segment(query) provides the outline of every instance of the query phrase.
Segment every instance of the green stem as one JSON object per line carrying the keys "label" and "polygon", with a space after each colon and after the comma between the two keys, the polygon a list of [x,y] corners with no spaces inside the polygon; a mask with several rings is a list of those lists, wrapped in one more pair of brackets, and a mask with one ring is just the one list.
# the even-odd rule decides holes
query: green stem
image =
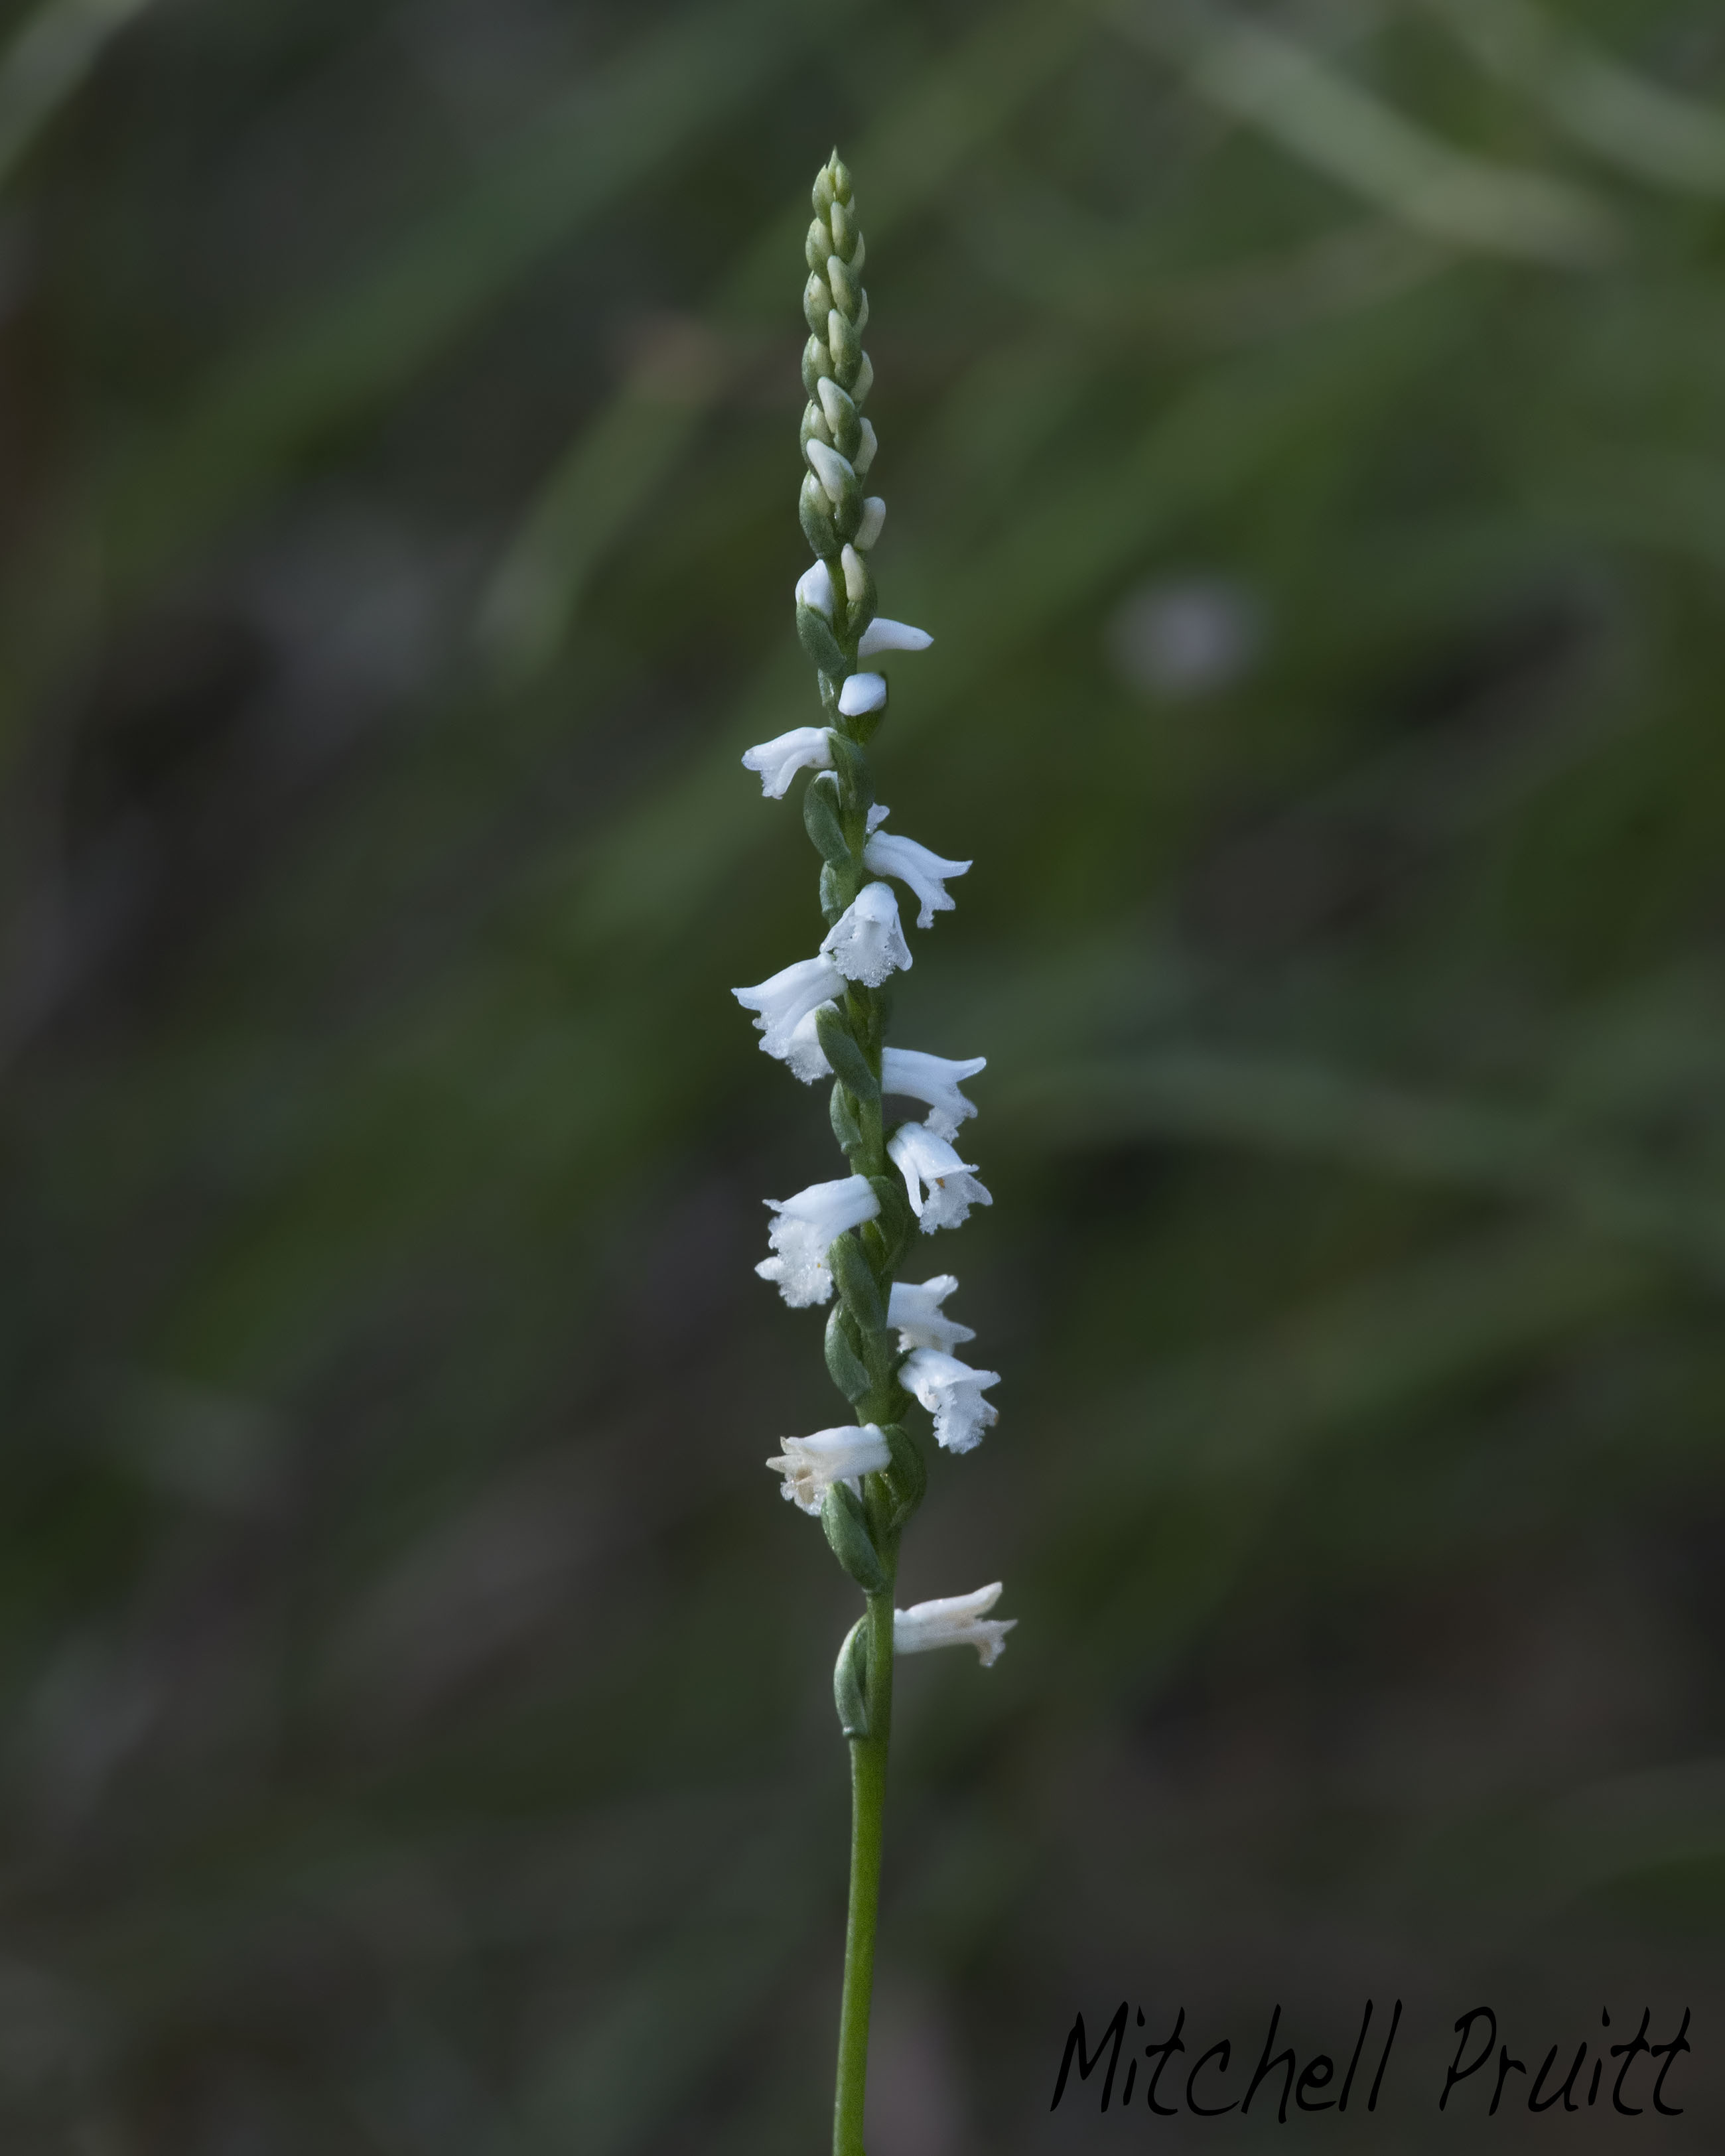
{"label": "green stem", "polygon": [[863,2134],[870,2022],[884,1827],[893,1673],[893,1593],[867,1599],[867,1688],[869,1736],[850,1742],[853,1801],[850,1881],[834,2103],[834,2156],[865,2156]]}

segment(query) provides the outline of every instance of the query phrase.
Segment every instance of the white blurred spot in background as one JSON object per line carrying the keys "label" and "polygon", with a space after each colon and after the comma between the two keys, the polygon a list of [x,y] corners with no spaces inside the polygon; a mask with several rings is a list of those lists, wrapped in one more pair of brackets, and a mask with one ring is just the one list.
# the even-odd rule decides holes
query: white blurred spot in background
{"label": "white blurred spot in background", "polygon": [[1197,576],[1147,581],[1129,591],[1110,618],[1105,635],[1110,656],[1119,675],[1133,688],[1168,697],[1196,699],[1231,685],[1250,670],[1261,645],[1264,627],[1260,607],[1241,585],[1225,578]]}

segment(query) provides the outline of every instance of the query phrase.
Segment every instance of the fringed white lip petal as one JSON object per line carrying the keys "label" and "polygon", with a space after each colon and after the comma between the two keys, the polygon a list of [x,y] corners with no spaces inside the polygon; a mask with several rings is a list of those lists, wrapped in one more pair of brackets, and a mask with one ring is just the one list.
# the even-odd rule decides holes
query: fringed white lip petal
{"label": "fringed white lip petal", "polygon": [[773,1255],[756,1265],[757,1274],[777,1285],[786,1304],[795,1308],[824,1303],[831,1298],[834,1282],[826,1256],[832,1242],[840,1235],[877,1216],[880,1202],[865,1177],[855,1175],[809,1186],[785,1201],[764,1201],[776,1216],[768,1233]]}
{"label": "fringed white lip petal", "polygon": [[993,1406],[981,1397],[984,1389],[999,1382],[999,1373],[976,1369],[942,1350],[925,1348],[914,1350],[900,1367],[899,1379],[933,1418],[936,1440],[944,1449],[957,1454],[973,1450],[999,1417]]}
{"label": "fringed white lip petal", "polygon": [[888,1154],[904,1178],[910,1202],[925,1233],[963,1224],[973,1204],[992,1204],[992,1196],[974,1176],[974,1164],[963,1163],[948,1141],[925,1124],[909,1123],[900,1126],[887,1145]]}
{"label": "fringed white lip petal", "polygon": [[819,948],[850,980],[871,987],[881,986],[894,970],[909,969],[913,961],[900,922],[896,899],[889,885],[877,881],[866,885],[829,931]]}

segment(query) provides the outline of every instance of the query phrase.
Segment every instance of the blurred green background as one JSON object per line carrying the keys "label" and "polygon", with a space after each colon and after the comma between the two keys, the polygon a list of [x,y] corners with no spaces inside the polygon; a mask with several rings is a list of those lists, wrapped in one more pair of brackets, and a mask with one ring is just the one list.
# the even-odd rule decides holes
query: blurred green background
{"label": "blurred green background", "polygon": [[999,1429],[975,1456],[939,1462],[901,1599],[1004,1577],[1021,1624],[997,1670],[967,1656],[902,1671],[873,2096],[878,2156],[1126,2145],[1150,2130],[1046,2111],[1073,2010],[1125,1996],[1255,2053],[1271,2004],[1305,2050],[1349,2041],[1365,1996],[1407,2002],[1377,2119],[1158,2125],[1162,2145],[1458,2148],[1487,2130],[1435,2104],[1454,2018],[1496,2005],[1517,2056],[1695,2009],[1679,2121],[1532,2120],[1512,2095],[1489,2130],[1503,2146],[1704,2149],[1725,2138],[1725,23],[1705,0],[1328,0],[1245,18],[1158,0],[52,0],[6,12],[0,49],[4,1058],[1,2140],[9,2156],[790,2156],[824,2145],[842,1918],[844,1748],[828,1691],[852,1598],[760,1463],[784,1434],[832,1419],[817,1321],[764,1287],[764,1197],[834,1172],[821,1104],[757,1053],[729,993],[813,947],[814,866],[793,804],[763,804],[747,745],[812,711],[790,585],[805,560],[793,501],[809,182],[836,141],[856,176],[873,305],[882,606],[937,639],[902,664],[877,770],[900,827],[975,865],[900,1001],[899,1039],[988,1054],[968,1130],[997,1199],[932,1251],[1003,1373]]}

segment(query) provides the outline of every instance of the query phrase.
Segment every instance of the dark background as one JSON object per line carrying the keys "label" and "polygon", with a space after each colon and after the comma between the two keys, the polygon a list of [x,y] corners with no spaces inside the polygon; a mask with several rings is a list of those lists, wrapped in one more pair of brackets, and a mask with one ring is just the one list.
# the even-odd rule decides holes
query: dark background
{"label": "dark background", "polygon": [[[896,670],[876,769],[899,827],[975,856],[901,998],[899,1039],[988,1054],[968,1128],[995,1198],[930,1268],[961,1273],[1002,1419],[981,1452],[937,1464],[903,1599],[1005,1577],[1008,1655],[901,1671],[875,2075],[875,2156],[1260,2145],[1703,2150],[1725,2133],[1725,25],[1703,1],[1341,0],[1239,18],[1137,0],[59,0],[6,13],[0,49],[0,2141],[9,2156],[789,2156],[824,2145],[839,1970],[847,1796],[827,1674],[851,1594],[760,1465],[782,1435],[834,1419],[817,1322],[751,1274],[764,1197],[834,1172],[819,1098],[756,1054],[729,989],[814,946],[814,867],[793,805],[762,803],[741,752],[808,721],[813,687],[790,628],[808,183],[836,140],[855,173],[873,315],[886,612],[938,641]],[[1272,2005],[1304,2055],[1350,2045],[1364,1998],[1407,2017],[1378,2118],[1090,2123],[1046,2112],[1075,2008],[1256,2051]],[[1435,2110],[1451,2022],[1481,2002],[1533,2063],[1686,2005],[1686,2118]]]}

